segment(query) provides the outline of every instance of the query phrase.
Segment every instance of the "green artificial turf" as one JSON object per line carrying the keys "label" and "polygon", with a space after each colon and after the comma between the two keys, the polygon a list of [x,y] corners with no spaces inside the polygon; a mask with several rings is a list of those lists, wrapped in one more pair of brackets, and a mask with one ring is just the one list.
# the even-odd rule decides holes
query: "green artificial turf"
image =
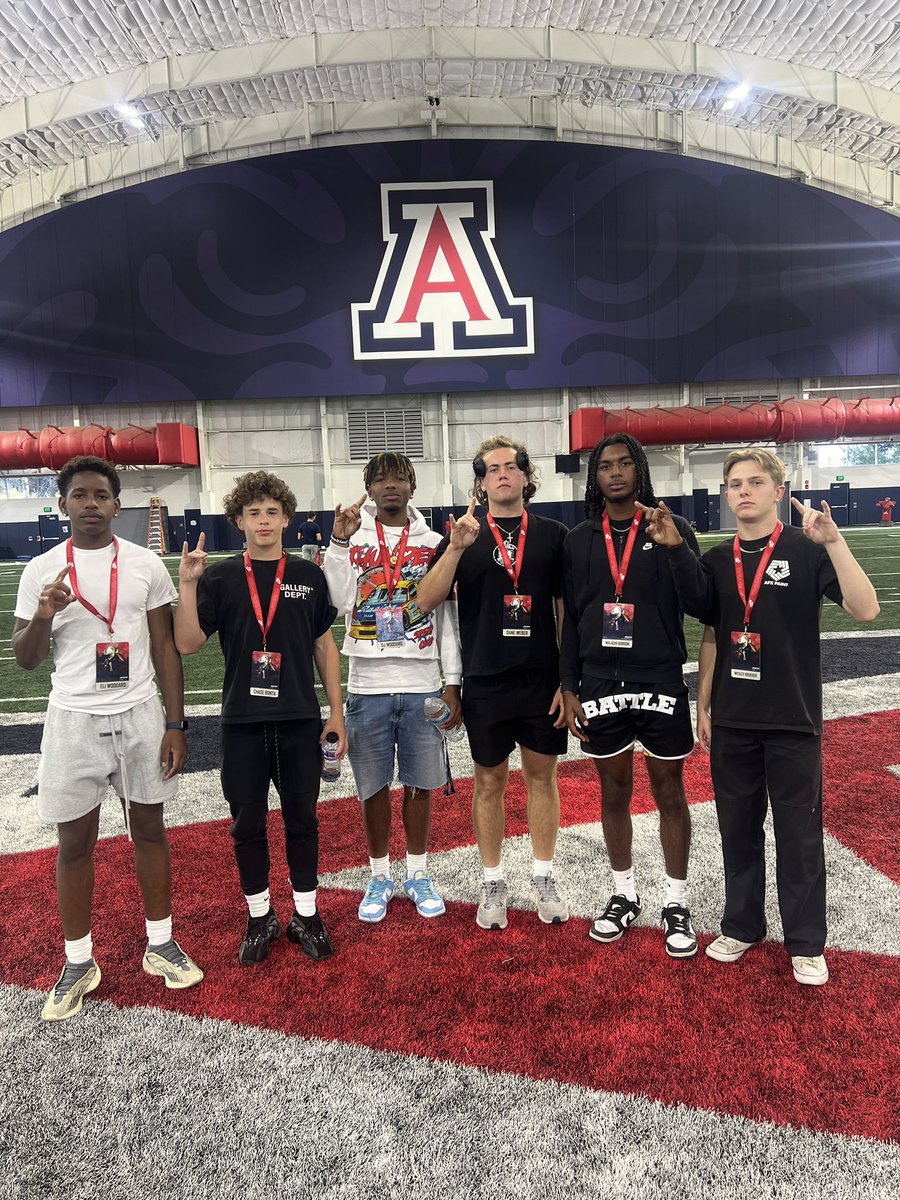
{"label": "green artificial turf", "polygon": [[[30,673],[21,671],[13,659],[11,646],[16,590],[23,563],[0,563],[0,712],[15,712],[17,707],[31,712],[44,710],[49,689],[50,661]],[[899,526],[886,529],[879,527],[853,530],[845,535],[853,553],[869,575],[878,591],[882,614],[867,629],[900,629],[900,530]],[[216,703],[221,695],[223,662],[217,639],[213,637],[200,652],[184,659],[186,699],[188,704]],[[842,610],[827,601],[823,608],[822,629],[829,632],[861,628]],[[684,622],[689,661],[696,660],[702,630],[697,622],[689,618]],[[723,540],[721,532],[698,537],[703,551]],[[177,585],[178,556],[167,556],[165,562]],[[332,628],[339,647],[343,639],[343,621]],[[346,683],[348,661],[342,656],[342,677]]]}

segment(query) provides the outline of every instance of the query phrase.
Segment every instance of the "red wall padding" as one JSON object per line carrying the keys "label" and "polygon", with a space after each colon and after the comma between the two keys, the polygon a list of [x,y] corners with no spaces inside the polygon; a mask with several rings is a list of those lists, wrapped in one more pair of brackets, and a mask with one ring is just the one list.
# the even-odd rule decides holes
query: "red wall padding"
{"label": "red wall padding", "polygon": [[629,433],[645,445],[677,445],[713,443],[749,443],[808,441],[831,441],[843,437],[870,436],[874,438],[900,433],[900,400],[900,396],[889,398],[866,398],[851,402],[832,397],[824,401],[801,401],[794,399],[772,404],[752,404],[740,408],[724,405],[705,407],[689,407],[607,410],[600,408],[578,409],[570,418],[572,452],[589,450],[601,440],[616,433]]}
{"label": "red wall padding", "polygon": [[0,433],[0,469],[7,470],[20,468],[47,467],[58,470],[71,458],[78,455],[95,455],[120,465],[176,465],[199,466],[199,446],[197,430],[193,427],[175,423],[164,423],[148,429],[133,425],[116,430],[98,425],[68,428],[49,426],[36,433],[25,429]]}

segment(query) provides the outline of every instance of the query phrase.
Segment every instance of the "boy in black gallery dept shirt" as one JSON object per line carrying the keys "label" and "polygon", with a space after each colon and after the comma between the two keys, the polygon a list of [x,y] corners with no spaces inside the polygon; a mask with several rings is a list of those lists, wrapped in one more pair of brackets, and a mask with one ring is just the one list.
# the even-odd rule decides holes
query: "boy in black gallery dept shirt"
{"label": "boy in black gallery dept shirt", "polygon": [[[708,617],[699,659],[697,722],[700,744],[709,751],[725,868],[725,906],[720,935],[705,950],[716,961],[735,962],[766,935],[764,829],[767,801],[771,802],[777,852],[776,883],[786,949],[798,984],[825,985],[829,975],[823,952],[827,934],[822,809],[822,692],[819,622],[823,595],[844,608],[855,620],[872,621],[880,612],[874,588],[848,548],[824,501],[820,513],[791,500],[803,520],[802,529],[783,526],[776,511],[785,489],[785,465],[767,449],[752,447],[729,453],[723,467],[727,501],[737,520],[737,536],[709,550],[702,561],[708,574]],[[656,509],[652,522],[657,540],[671,548],[674,576],[694,577],[694,565],[667,515]]]}
{"label": "boy in black gallery dept shirt", "polygon": [[[570,913],[555,884],[553,865],[560,810],[556,776],[557,758],[568,747],[559,686],[558,630],[562,619],[562,553],[566,529],[561,523],[529,514],[527,504],[537,489],[536,474],[524,446],[509,437],[498,436],[483,442],[474,459],[474,497],[467,513],[456,522],[451,516],[451,533],[439,544],[426,577],[418,583],[418,599],[423,612],[435,608],[456,588],[463,667],[462,709],[474,765],[473,821],[485,875],[476,923],[485,930],[503,930],[507,925],[507,886],[501,861],[505,822],[504,801],[510,754],[517,744],[521,747],[522,772],[528,794],[529,831],[534,853],[531,897],[544,924],[562,924]],[[476,500],[488,506],[484,523],[473,515]]]}
{"label": "boy in black gallery dept shirt", "polygon": [[[274,475],[261,471],[241,476],[224,502],[226,516],[246,537],[248,550],[207,567],[202,533],[193,553],[184,545],[180,567],[180,598],[175,620],[176,645],[183,654],[196,652],[217,631],[225,660],[222,712],[221,775],[223,790],[233,818],[231,832],[240,881],[249,910],[247,928],[237,956],[241,965],[256,965],[268,956],[271,942],[281,935],[281,926],[270,902],[267,827],[269,782],[274,782],[281,800],[294,909],[286,934],[309,959],[324,960],[334,952],[317,908],[318,824],[316,809],[320,780],[320,745],[331,731],[337,734],[340,756],[346,749],[338,651],[330,629],[336,614],[320,567],[284,552],[282,537],[296,510],[296,499],[288,486]],[[332,713],[323,728],[313,674],[314,659]]]}

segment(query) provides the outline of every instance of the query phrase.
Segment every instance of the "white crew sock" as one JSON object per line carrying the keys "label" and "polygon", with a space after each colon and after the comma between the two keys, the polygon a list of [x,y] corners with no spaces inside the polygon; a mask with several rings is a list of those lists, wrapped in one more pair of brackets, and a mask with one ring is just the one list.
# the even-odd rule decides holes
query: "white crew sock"
{"label": "white crew sock", "polygon": [[684,902],[686,894],[687,881],[676,879],[666,875],[666,892],[665,907],[672,905],[684,906]]}
{"label": "white crew sock", "polygon": [[504,877],[502,863],[494,867],[483,866],[485,882],[490,882],[503,881]]}
{"label": "white crew sock", "polygon": [[294,903],[296,911],[303,917],[310,917],[314,915],[316,911],[316,888],[311,891],[301,892],[294,890],[293,895]]}
{"label": "white crew sock", "polygon": [[623,871],[612,870],[614,895],[624,895],[629,901],[634,902],[637,900],[637,895],[633,867]]}
{"label": "white crew sock", "polygon": [[533,878],[549,877],[552,873],[553,867],[553,859],[549,860],[539,860],[535,858],[533,861]]}
{"label": "white crew sock", "polygon": [[146,930],[148,943],[151,947],[163,945],[172,939],[172,919],[171,915],[161,920],[153,921],[145,919]]}
{"label": "white crew sock", "polygon": [[264,891],[254,894],[245,894],[245,899],[247,903],[251,918],[258,918],[266,916],[271,909],[270,892],[267,887]]}
{"label": "white crew sock", "polygon": [[382,875],[386,878],[390,878],[390,859],[388,854],[383,857],[376,858],[372,857],[369,859],[372,876],[375,877]]}
{"label": "white crew sock", "polygon": [[414,879],[417,872],[421,871],[423,875],[427,875],[427,853],[418,854],[406,853],[407,879]]}
{"label": "white crew sock", "polygon": [[75,965],[80,965],[90,962],[93,956],[92,937],[90,930],[85,936],[79,939],[64,941],[64,949],[66,961]]}

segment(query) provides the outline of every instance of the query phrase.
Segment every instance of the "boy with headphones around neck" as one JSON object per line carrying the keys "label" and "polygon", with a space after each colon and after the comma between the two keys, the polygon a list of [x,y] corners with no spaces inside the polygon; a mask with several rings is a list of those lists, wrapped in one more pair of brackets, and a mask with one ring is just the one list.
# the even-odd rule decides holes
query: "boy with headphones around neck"
{"label": "boy with headphones around neck", "polygon": [[[557,757],[568,747],[559,687],[559,632],[562,620],[562,558],[566,528],[559,522],[529,514],[527,504],[537,490],[536,472],[522,443],[502,435],[483,441],[473,461],[474,493],[468,511],[458,520],[450,518],[451,529],[438,548],[429,571],[418,587],[419,604],[427,612],[445,600],[456,586],[463,662],[462,710],[474,763],[473,821],[485,875],[476,923],[485,930],[503,930],[507,924],[507,886],[501,861],[510,752],[519,744],[528,799],[528,820],[534,855],[531,894],[543,923],[560,924],[569,919],[569,908],[559,894],[552,870],[559,822],[559,797],[556,782]],[[480,522],[473,513],[478,501],[488,506],[487,520]]]}

